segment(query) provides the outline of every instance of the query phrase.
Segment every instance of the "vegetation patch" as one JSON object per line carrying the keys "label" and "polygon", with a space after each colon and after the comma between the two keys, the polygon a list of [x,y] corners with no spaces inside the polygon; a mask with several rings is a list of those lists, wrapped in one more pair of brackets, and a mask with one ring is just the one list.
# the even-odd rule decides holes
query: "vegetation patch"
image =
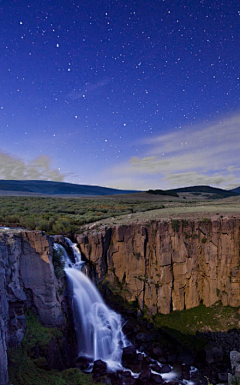
{"label": "vegetation patch", "polygon": [[52,260],[54,268],[55,276],[59,279],[63,278],[65,276],[64,269],[65,264],[64,261],[64,256],[62,250],[58,248],[58,249],[53,248],[53,258]]}
{"label": "vegetation patch", "polygon": [[240,319],[239,308],[233,308],[229,306],[224,306],[219,302],[210,307],[207,307],[201,304],[200,306],[191,309],[180,311],[174,311],[166,315],[158,314],[153,318],[156,326],[165,330],[176,338],[182,343],[187,344],[198,349],[202,347],[205,343],[201,338],[197,336],[197,331],[204,332],[210,331],[214,332],[227,331],[234,328],[239,328],[239,323]]}
{"label": "vegetation patch", "polygon": [[183,228],[184,226],[188,226],[188,220],[182,219],[182,224]]}
{"label": "vegetation patch", "polygon": [[203,219],[203,223],[204,222],[208,224],[211,223],[211,219],[206,217],[204,217]]}
{"label": "vegetation patch", "polygon": [[179,196],[176,192],[169,190],[165,191],[160,189],[153,190],[151,189],[145,192],[148,192],[146,193],[157,195],[167,195],[175,197],[179,197]]}
{"label": "vegetation patch", "polygon": [[171,222],[173,231],[175,232],[179,232],[180,227],[180,223],[179,220],[172,220]]}
{"label": "vegetation patch", "polygon": [[137,260],[140,260],[141,258],[141,253],[139,252],[138,252],[134,253],[134,254]]}
{"label": "vegetation patch", "polygon": [[144,201],[136,201],[118,200],[109,198],[107,201],[103,199],[77,198],[73,198],[65,199],[61,198],[35,197],[6,197],[4,196],[0,198],[0,226],[15,227],[21,227],[33,230],[40,230],[48,232],[50,234],[68,234],[72,232],[76,232],[80,226],[93,222],[108,218],[126,214],[141,212],[165,208],[160,202]]}
{"label": "vegetation patch", "polygon": [[48,367],[48,363],[46,357],[40,355],[36,357],[33,353],[36,348],[41,352],[45,352],[51,339],[54,338],[58,344],[61,344],[62,332],[56,328],[46,328],[40,324],[33,313],[29,312],[26,315],[26,330],[24,338],[20,346],[16,349],[9,349],[9,371],[10,383],[14,385],[81,385],[89,385],[94,383],[89,375],[83,374],[78,368],[71,368],[61,372]]}
{"label": "vegetation patch", "polygon": [[230,380],[230,385],[240,385],[240,378],[236,376],[232,376]]}

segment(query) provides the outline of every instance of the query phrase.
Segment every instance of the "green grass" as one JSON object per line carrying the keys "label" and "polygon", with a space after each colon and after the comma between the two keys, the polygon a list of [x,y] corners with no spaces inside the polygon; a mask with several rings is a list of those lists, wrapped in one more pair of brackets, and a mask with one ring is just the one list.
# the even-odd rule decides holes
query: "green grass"
{"label": "green grass", "polygon": [[20,197],[14,197],[0,197],[0,225],[3,226],[27,228],[31,230],[42,230],[52,234],[65,234],[76,231],[82,225],[111,217],[115,217],[120,215],[148,211],[165,207],[161,203],[148,201],[133,201],[110,199],[73,198],[65,199],[60,198]]}
{"label": "green grass", "polygon": [[223,331],[228,331],[229,329],[238,328],[240,319],[239,308],[233,308],[229,306],[224,306],[219,302],[208,308],[203,305],[187,310],[181,311],[174,311],[167,315],[157,314],[154,318],[155,325],[159,328],[166,330],[171,335],[181,342],[197,350],[204,346],[205,341],[200,338],[196,335],[197,331],[203,331],[201,332],[210,331],[216,332]]}
{"label": "green grass", "polygon": [[240,385],[240,378],[235,376],[233,376],[230,381],[230,385]]}
{"label": "green grass", "polygon": [[46,370],[47,360],[45,356],[41,355],[37,358],[32,358],[31,349],[37,346],[40,352],[45,352],[52,337],[56,339],[57,344],[61,344],[62,332],[56,328],[47,328],[41,325],[32,313],[28,313],[26,316],[26,330],[24,338],[20,346],[16,349],[9,349],[9,371],[10,383],[14,385],[90,385],[94,383],[90,376],[91,375],[83,374],[78,368],[71,368],[61,372],[53,369],[49,370]]}

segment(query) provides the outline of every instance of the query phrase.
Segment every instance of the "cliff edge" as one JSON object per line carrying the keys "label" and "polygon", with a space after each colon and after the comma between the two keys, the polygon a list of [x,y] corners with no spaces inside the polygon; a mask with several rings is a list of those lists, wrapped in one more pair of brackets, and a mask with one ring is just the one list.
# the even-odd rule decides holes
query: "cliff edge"
{"label": "cliff edge", "polygon": [[187,309],[197,306],[201,303],[210,306],[219,300],[225,305],[236,307],[240,306],[240,239],[239,232],[240,218],[227,217],[217,219],[203,218],[199,220],[190,219],[156,220],[145,223],[137,223],[117,225],[109,227],[103,226],[86,230],[83,234],[76,235],[76,240],[83,256],[93,264],[96,272],[96,278],[98,282],[107,282],[115,291],[118,287],[119,293],[128,301],[138,301],[139,308],[153,315],[159,312],[167,315],[171,310],[180,310]]}

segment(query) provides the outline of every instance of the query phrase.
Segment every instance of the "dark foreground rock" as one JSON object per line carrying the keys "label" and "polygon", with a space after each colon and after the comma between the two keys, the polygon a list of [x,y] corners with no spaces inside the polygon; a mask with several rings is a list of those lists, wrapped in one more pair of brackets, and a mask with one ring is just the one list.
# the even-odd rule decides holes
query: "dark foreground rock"
{"label": "dark foreground rock", "polygon": [[94,361],[93,369],[92,370],[93,376],[94,378],[99,377],[103,375],[107,374],[107,366],[106,362],[103,361],[99,359],[99,360]]}

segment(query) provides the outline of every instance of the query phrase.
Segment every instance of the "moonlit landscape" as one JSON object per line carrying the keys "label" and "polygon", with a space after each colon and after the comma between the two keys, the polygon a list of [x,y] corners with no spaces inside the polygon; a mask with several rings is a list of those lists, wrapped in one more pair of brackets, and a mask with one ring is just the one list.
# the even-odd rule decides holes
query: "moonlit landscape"
{"label": "moonlit landscape", "polygon": [[126,189],[170,188],[200,184],[206,184],[230,189],[239,186],[240,99],[239,95],[240,21],[240,8],[237,1],[180,0],[176,1],[84,1],[78,2],[61,0],[57,2],[41,1],[32,3],[9,0],[0,4],[1,20],[1,38],[0,161],[0,178],[5,179],[42,179],[103,186]]}
{"label": "moonlit landscape", "polygon": [[0,2],[0,62],[1,89],[0,96],[0,385],[240,385],[240,86],[240,2],[232,0],[83,0],[29,1],[7,0]]}

